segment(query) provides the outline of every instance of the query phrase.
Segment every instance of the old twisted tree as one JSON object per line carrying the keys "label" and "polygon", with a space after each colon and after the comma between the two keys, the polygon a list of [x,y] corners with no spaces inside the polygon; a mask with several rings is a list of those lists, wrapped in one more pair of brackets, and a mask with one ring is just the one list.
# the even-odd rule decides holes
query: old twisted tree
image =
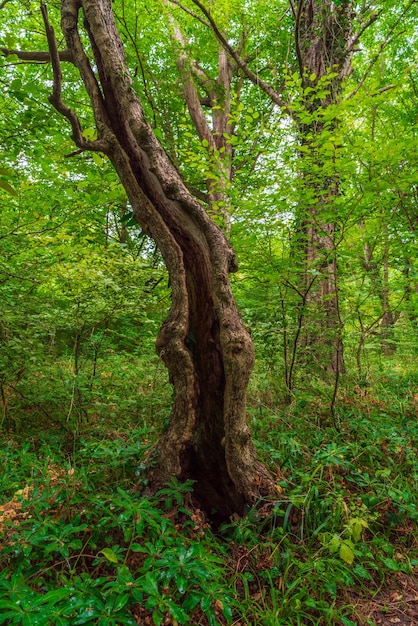
{"label": "old twisted tree", "polygon": [[[110,159],[125,189],[138,224],[156,243],[164,259],[171,280],[172,302],[167,318],[160,329],[156,344],[158,353],[167,367],[176,393],[169,426],[162,435],[157,446],[157,461],[150,474],[151,485],[158,487],[173,476],[183,479],[190,478],[196,480],[196,495],[207,510],[215,510],[222,516],[243,512],[245,505],[274,494],[274,483],[265,468],[257,459],[246,420],[245,405],[246,390],[254,359],[252,341],[242,321],[231,292],[228,274],[238,269],[234,252],[223,234],[187,189],[146,120],[140,100],[133,88],[121,40],[115,23],[111,0],[63,0],[61,6],[61,26],[67,47],[65,51],[58,51],[45,6],[42,6],[55,82],[50,102],[70,122],[74,141],[80,150],[100,151]],[[84,138],[78,115],[62,101],[62,60],[69,61],[77,68],[90,101],[97,129],[98,140],[89,141]]]}

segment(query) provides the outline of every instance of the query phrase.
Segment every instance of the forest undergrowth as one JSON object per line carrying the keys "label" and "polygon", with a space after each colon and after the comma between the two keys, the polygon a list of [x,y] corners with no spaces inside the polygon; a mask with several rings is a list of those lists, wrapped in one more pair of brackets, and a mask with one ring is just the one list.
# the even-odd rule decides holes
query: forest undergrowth
{"label": "forest undergrowth", "polygon": [[214,526],[194,502],[191,483],[181,484],[174,480],[155,496],[146,496],[146,468],[152,461],[152,449],[165,418],[169,392],[161,382],[143,395],[140,420],[126,409],[127,397],[107,413],[91,415],[79,424],[50,422],[37,405],[26,406],[20,397],[21,420],[3,425],[0,483],[0,624],[18,624],[35,626],[97,624],[102,626],[138,624],[248,625],[365,625],[397,623],[416,624],[418,553],[417,526],[417,487],[418,401],[411,378],[392,373],[366,385],[343,384],[334,418],[316,393],[285,406],[263,390],[263,381],[255,377],[250,393],[248,415],[260,456],[277,480],[277,503],[261,503],[245,515]]}

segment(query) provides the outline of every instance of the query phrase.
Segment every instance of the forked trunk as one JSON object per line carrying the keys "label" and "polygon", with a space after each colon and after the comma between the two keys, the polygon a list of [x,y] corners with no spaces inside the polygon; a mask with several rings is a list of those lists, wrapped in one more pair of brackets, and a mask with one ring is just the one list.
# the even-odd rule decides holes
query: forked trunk
{"label": "forked trunk", "polygon": [[[171,308],[157,338],[157,350],[167,367],[176,393],[169,426],[159,439],[157,461],[150,474],[151,485],[157,489],[173,476],[182,479],[190,478],[196,480],[196,493],[205,508],[225,517],[235,512],[242,513],[246,504],[252,504],[262,497],[274,495],[274,483],[263,465],[257,461],[255,451],[246,422],[245,405],[246,390],[254,359],[252,341],[242,321],[231,292],[228,273],[237,269],[234,253],[223,234],[188,191],[145,119],[140,101],[133,89],[122,45],[115,23],[110,0],[62,0],[62,28],[74,65],[78,68],[93,108],[98,134],[97,142],[88,142],[83,138],[77,116],[62,103],[60,86],[61,76],[53,34],[44,11],[55,76],[52,104],[72,123],[74,139],[81,149],[96,149],[106,154],[115,168],[128,196],[135,218],[143,230],[153,238],[162,253],[170,278],[172,293]],[[81,8],[94,59],[89,60],[79,33],[79,12]]]}

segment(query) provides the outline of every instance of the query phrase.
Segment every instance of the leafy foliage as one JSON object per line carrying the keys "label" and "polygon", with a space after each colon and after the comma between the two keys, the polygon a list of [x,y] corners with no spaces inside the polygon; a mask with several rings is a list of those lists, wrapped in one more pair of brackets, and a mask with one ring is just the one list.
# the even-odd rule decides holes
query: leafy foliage
{"label": "leafy foliage", "polygon": [[[249,393],[248,415],[259,454],[277,480],[278,500],[272,510],[263,502],[244,517],[214,528],[193,501],[192,485],[173,482],[153,497],[146,495],[147,469],[153,463],[152,445],[168,423],[172,390],[152,345],[170,303],[169,286],[160,254],[132,219],[132,211],[110,166],[100,154],[75,153],[68,130],[48,104],[51,74],[48,63],[25,63],[14,53],[1,56],[0,125],[0,435],[2,450],[0,480],[0,624],[175,624],[345,625],[373,623],[358,607],[356,596],[369,597],[404,576],[413,588],[417,564],[417,306],[417,164],[415,50],[416,11],[411,4],[388,0],[357,8],[352,27],[365,30],[338,102],[324,109],[312,105],[328,95],[334,75],[301,75],[294,43],[295,21],[287,2],[233,2],[213,4],[213,17],[252,70],[279,91],[287,107],[278,107],[239,71],[232,72],[230,124],[234,131],[223,138],[232,156],[232,175],[225,188],[231,213],[230,237],[241,263],[233,287],[243,316],[251,328],[258,358]],[[167,5],[154,1],[142,6],[117,0],[114,5],[137,91],[156,134],[191,188],[203,193],[221,152],[211,154],[188,115],[171,39]],[[304,221],[331,178],[338,181],[339,192],[317,211],[318,224],[334,224],[345,370],[338,379],[325,379],[304,338],[318,323],[318,311],[309,307],[300,282]],[[195,18],[196,4],[185,2],[187,14],[177,4],[169,9],[186,34],[188,58],[198,62],[200,80],[216,87],[219,46],[208,26]],[[46,50],[36,2],[1,3],[0,44],[9,50],[24,48]],[[73,67],[64,63],[66,101],[78,104],[85,137],[95,137],[94,120]],[[317,133],[302,141],[295,117]],[[198,82],[198,92],[206,108],[205,88]],[[220,105],[218,101],[206,110],[207,120]],[[311,269],[313,285],[322,270]],[[324,324],[319,343],[328,337]],[[59,19],[51,5],[51,22]]]}
{"label": "leafy foliage", "polygon": [[[339,429],[317,426],[317,414],[309,417],[295,407],[281,414],[262,404],[254,409],[254,423],[260,455],[277,473],[278,501],[273,510],[261,508],[220,527],[215,535],[202,512],[194,508],[190,498],[192,486],[174,481],[152,499],[137,492],[146,482],[146,466],[151,444],[152,417],[139,429],[112,427],[110,418],[93,433],[76,442],[70,455],[61,449],[59,437],[50,432],[24,444],[24,437],[10,437],[3,447],[5,461],[1,484],[0,522],[2,537],[1,615],[4,623],[115,623],[163,623],[167,620],[181,624],[234,622],[270,624],[276,619],[283,624],[337,624],[356,619],[353,607],[340,601],[344,591],[354,587],[361,593],[373,592],[395,573],[409,575],[417,562],[416,527],[418,513],[415,494],[417,437],[412,396],[401,413],[391,409],[400,380],[387,380],[388,404],[377,400],[378,388],[369,390],[369,399],[348,400],[339,414]],[[374,408],[369,417],[364,414],[365,403]]]}

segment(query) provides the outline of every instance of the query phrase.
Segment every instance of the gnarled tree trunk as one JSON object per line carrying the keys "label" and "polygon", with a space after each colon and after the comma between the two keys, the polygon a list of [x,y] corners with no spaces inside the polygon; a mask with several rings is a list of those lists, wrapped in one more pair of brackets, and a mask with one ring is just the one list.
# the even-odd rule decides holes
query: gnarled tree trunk
{"label": "gnarled tree trunk", "polygon": [[[151,486],[158,488],[171,477],[196,479],[196,493],[204,507],[225,517],[235,512],[242,513],[245,505],[274,494],[274,484],[264,466],[257,461],[245,414],[246,390],[254,359],[252,341],[242,321],[231,292],[228,273],[237,269],[235,255],[223,234],[189,192],[145,119],[141,103],[133,88],[122,45],[113,17],[111,0],[62,0],[61,25],[72,62],[78,69],[91,103],[99,137],[95,142],[84,139],[78,117],[63,102],[61,96],[61,69],[53,32],[43,9],[54,72],[54,90],[50,102],[71,122],[75,143],[83,150],[100,150],[110,159],[127,193],[135,218],[143,230],[153,238],[162,253],[171,280],[172,302],[168,316],[161,328],[156,343],[158,353],[166,365],[176,392],[169,426],[159,439],[157,461],[150,474]],[[95,59],[90,59],[79,31],[82,18]]]}

